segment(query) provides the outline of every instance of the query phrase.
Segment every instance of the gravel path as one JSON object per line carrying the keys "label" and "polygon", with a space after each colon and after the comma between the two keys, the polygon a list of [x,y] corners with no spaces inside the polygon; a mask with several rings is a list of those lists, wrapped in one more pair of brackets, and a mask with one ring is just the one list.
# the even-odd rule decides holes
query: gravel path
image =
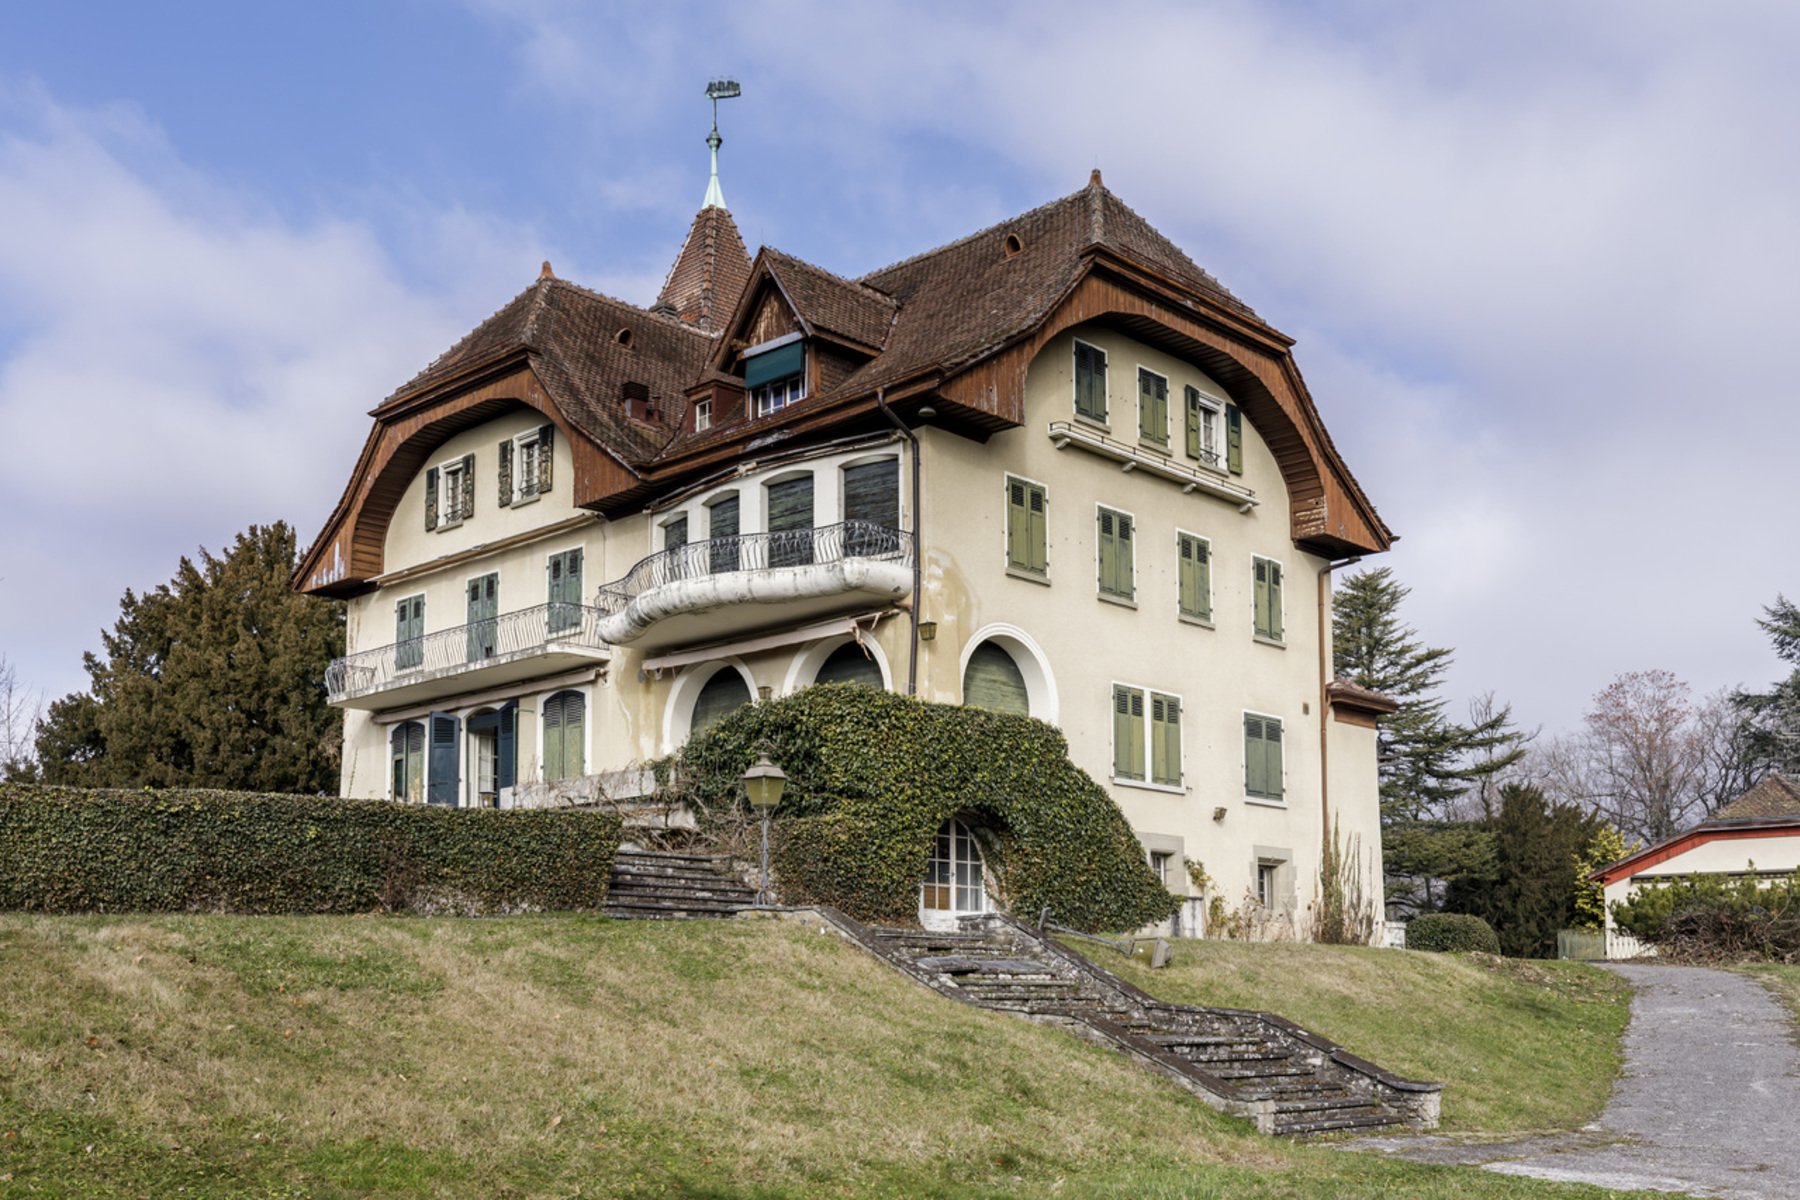
{"label": "gravel path", "polygon": [[1743,1200],[1787,1200],[1800,1194],[1800,1055],[1790,1014],[1762,986],[1738,974],[1705,968],[1614,965],[1637,989],[1624,1042],[1625,1069],[1598,1123],[1580,1134],[1487,1146],[1459,1145],[1436,1139],[1366,1139],[1357,1145],[1424,1161],[1480,1164],[1499,1172],[1619,1188],[1656,1189]]}

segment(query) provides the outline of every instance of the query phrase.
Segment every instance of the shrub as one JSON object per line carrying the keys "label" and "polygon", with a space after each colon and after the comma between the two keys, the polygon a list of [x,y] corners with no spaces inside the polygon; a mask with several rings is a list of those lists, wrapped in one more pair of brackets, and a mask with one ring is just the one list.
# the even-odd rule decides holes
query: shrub
{"label": "shrub", "polygon": [[1656,945],[1664,956],[1697,959],[1800,961],[1800,871],[1790,876],[1771,879],[1703,873],[1640,888],[1633,896],[1612,906],[1615,925],[1638,938]]}
{"label": "shrub", "polygon": [[1407,949],[1442,952],[1465,952],[1472,951],[1500,954],[1500,947],[1497,935],[1488,922],[1479,917],[1465,914],[1435,913],[1418,916],[1407,926]]}
{"label": "shrub", "polygon": [[1056,728],[1028,717],[931,703],[848,684],[815,686],[781,699],[744,706],[689,742],[672,765],[674,786],[707,828],[720,829],[742,818],[740,775],[764,745],[790,778],[779,810],[774,854],[785,902],[832,904],[865,921],[912,922],[934,835],[946,818],[963,817],[979,833],[1000,896],[1015,913],[1032,918],[1046,905],[1060,923],[1083,929],[1133,929],[1169,916],[1178,902],[1152,874],[1125,818],[1103,789],[1068,759],[1066,740]]}
{"label": "shrub", "polygon": [[379,908],[468,913],[596,908],[602,903],[621,831],[616,817],[588,812],[463,810],[369,800],[196,790],[93,790],[0,784],[0,909],[54,912],[182,911],[247,913],[347,913]]}

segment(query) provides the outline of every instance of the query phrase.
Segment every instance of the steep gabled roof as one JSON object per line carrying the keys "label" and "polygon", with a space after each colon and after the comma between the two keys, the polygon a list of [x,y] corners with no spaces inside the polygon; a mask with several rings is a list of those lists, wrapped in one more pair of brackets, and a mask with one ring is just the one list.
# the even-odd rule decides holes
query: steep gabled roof
{"label": "steep gabled roof", "polygon": [[[578,428],[628,463],[647,462],[666,444],[682,411],[683,392],[701,370],[712,342],[709,336],[689,325],[546,275],[483,322],[383,403],[376,414],[489,363],[523,351],[564,415]],[[640,383],[668,417],[653,424],[627,415],[621,397],[624,383]]]}
{"label": "steep gabled roof", "polygon": [[758,259],[777,280],[801,322],[812,331],[879,351],[886,340],[898,307],[894,299],[867,285],[838,275],[777,250],[765,248]]}

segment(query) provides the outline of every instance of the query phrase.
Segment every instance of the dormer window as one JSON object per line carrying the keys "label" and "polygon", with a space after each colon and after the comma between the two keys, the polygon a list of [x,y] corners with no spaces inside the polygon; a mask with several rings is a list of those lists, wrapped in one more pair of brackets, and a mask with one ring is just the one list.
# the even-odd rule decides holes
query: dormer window
{"label": "dormer window", "polygon": [[696,401],[694,408],[694,431],[697,433],[709,430],[712,424],[712,399],[704,399]]}
{"label": "dormer window", "polygon": [[805,348],[797,333],[747,350],[744,357],[745,386],[757,417],[768,416],[804,398],[807,394]]}

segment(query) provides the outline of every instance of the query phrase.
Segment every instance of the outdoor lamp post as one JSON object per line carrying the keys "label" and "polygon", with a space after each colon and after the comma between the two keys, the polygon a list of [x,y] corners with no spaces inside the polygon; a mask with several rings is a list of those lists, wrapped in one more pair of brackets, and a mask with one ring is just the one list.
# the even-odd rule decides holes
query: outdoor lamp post
{"label": "outdoor lamp post", "polygon": [[770,903],[769,884],[769,837],[771,814],[780,802],[786,783],[785,773],[771,761],[767,752],[762,750],[756,763],[749,767],[741,778],[750,804],[761,817],[761,863],[760,886],[757,899],[759,905],[765,906]]}

